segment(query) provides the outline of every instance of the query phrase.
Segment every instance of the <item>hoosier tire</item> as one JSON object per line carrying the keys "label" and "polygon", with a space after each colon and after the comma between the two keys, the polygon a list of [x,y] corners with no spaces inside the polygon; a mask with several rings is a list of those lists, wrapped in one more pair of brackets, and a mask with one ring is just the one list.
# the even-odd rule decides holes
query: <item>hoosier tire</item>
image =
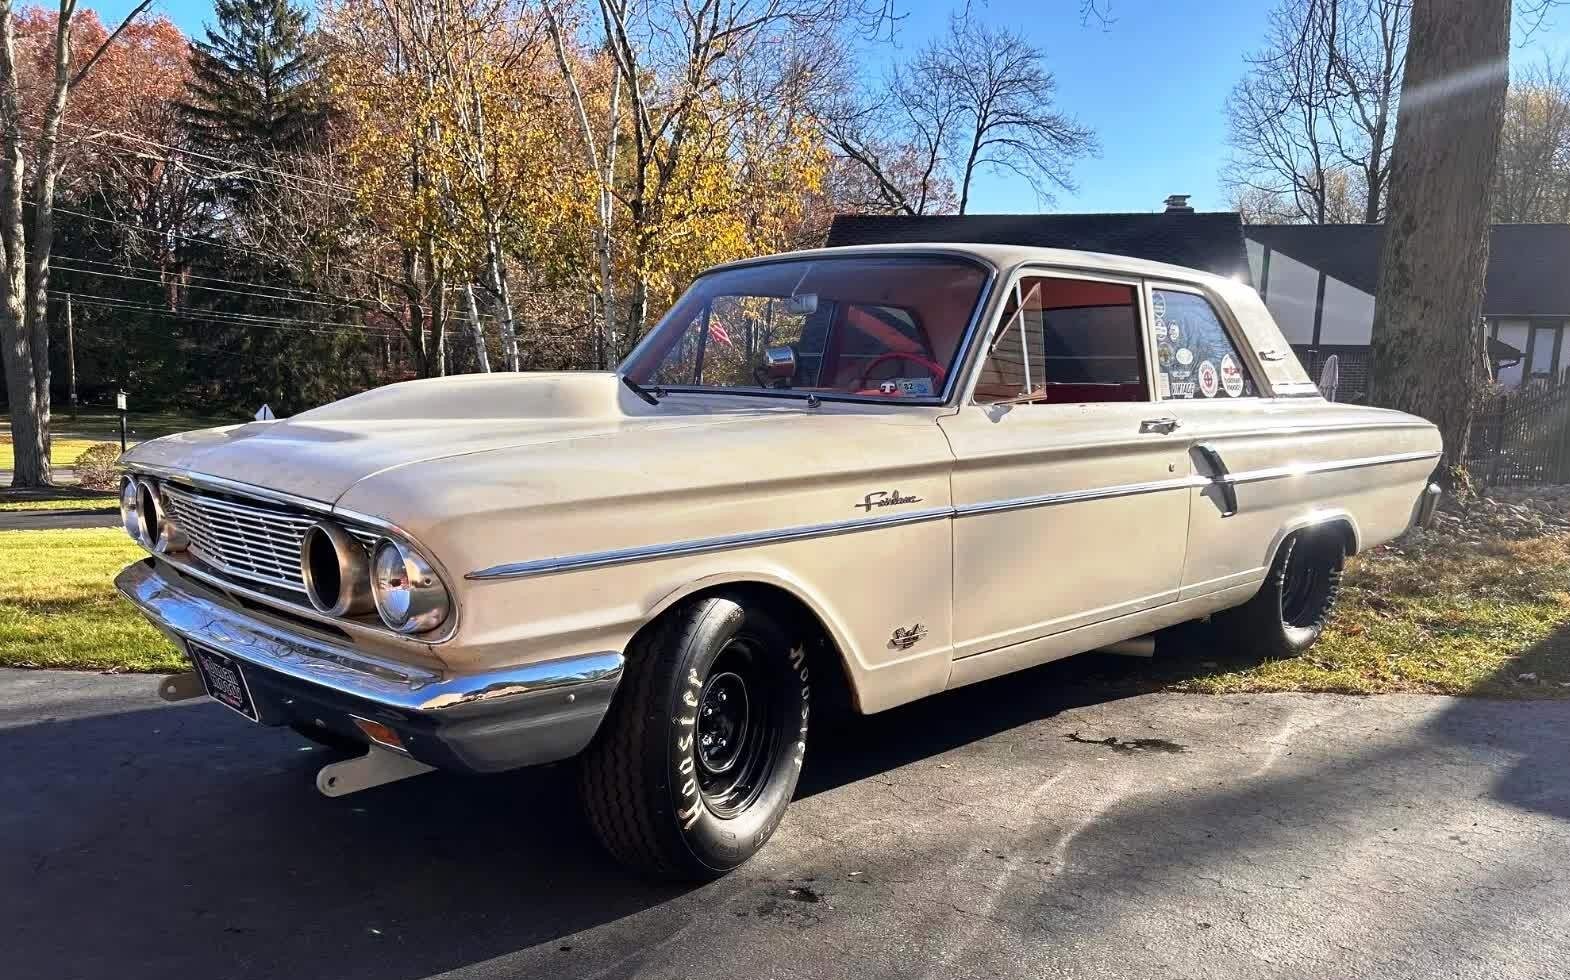
{"label": "hoosier tire", "polygon": [[764,607],[738,597],[716,594],[673,609],[629,648],[626,674],[595,740],[579,760],[579,790],[590,824],[605,848],[622,863],[656,877],[686,880],[711,880],[737,867],[763,846],[781,821],[796,786],[806,745],[809,693],[805,646]]}
{"label": "hoosier tire", "polygon": [[1239,651],[1282,659],[1302,654],[1318,640],[1339,595],[1345,559],[1345,546],[1339,533],[1333,530],[1296,531],[1281,544],[1271,568],[1259,592],[1249,602],[1217,618]]}

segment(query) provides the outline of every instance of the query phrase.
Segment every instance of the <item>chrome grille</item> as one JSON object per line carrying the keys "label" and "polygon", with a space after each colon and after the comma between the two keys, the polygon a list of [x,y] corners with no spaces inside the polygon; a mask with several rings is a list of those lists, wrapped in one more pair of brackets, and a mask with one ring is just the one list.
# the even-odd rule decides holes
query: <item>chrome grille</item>
{"label": "chrome grille", "polygon": [[[190,552],[219,572],[304,594],[304,586],[300,560],[300,547],[306,530],[321,518],[307,513],[242,503],[165,483],[161,489],[175,522],[188,535]],[[372,532],[352,528],[348,529],[369,549],[377,538]]]}

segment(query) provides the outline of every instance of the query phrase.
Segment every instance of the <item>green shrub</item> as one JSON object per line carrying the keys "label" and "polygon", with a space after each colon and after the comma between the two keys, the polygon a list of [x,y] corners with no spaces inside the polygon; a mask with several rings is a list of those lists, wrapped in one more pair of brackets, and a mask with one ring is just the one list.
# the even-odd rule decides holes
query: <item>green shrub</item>
{"label": "green shrub", "polygon": [[121,452],[115,443],[103,442],[94,444],[78,456],[73,465],[79,484],[86,489],[105,490],[114,489],[118,481],[116,464]]}

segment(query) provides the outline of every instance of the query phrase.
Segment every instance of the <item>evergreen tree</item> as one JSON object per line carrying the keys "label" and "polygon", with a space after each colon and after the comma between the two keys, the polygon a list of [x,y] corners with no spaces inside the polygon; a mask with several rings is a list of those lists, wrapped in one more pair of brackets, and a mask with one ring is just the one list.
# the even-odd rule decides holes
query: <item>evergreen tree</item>
{"label": "evergreen tree", "polygon": [[194,150],[243,164],[265,166],[278,154],[309,148],[323,127],[323,112],[317,84],[319,63],[308,26],[308,12],[286,0],[216,0],[217,25],[206,28],[206,38],[192,44],[192,77],[188,101],[180,108]]}

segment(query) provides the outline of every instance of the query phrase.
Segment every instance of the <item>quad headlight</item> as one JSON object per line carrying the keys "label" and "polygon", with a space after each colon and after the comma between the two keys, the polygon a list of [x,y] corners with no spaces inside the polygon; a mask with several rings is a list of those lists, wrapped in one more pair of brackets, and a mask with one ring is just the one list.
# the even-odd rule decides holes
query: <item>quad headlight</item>
{"label": "quad headlight", "polygon": [[420,633],[435,629],[445,621],[450,611],[450,598],[440,579],[427,561],[417,552],[403,543],[390,538],[384,538],[376,546],[371,563],[371,591],[377,611],[387,626],[402,633]]}
{"label": "quad headlight", "polygon": [[140,512],[141,508],[141,492],[139,482],[134,476],[122,476],[120,483],[120,512],[123,530],[136,542],[147,546]]}
{"label": "quad headlight", "polygon": [[188,539],[165,506],[159,487],[151,478],[126,476],[121,478],[120,497],[120,510],[123,528],[133,540],[150,550],[159,553],[174,553],[186,550]]}
{"label": "quad headlight", "polygon": [[334,616],[350,616],[368,613],[373,607],[370,575],[365,547],[342,527],[330,521],[322,521],[307,529],[301,543],[300,553],[302,576],[308,598],[318,611]]}

